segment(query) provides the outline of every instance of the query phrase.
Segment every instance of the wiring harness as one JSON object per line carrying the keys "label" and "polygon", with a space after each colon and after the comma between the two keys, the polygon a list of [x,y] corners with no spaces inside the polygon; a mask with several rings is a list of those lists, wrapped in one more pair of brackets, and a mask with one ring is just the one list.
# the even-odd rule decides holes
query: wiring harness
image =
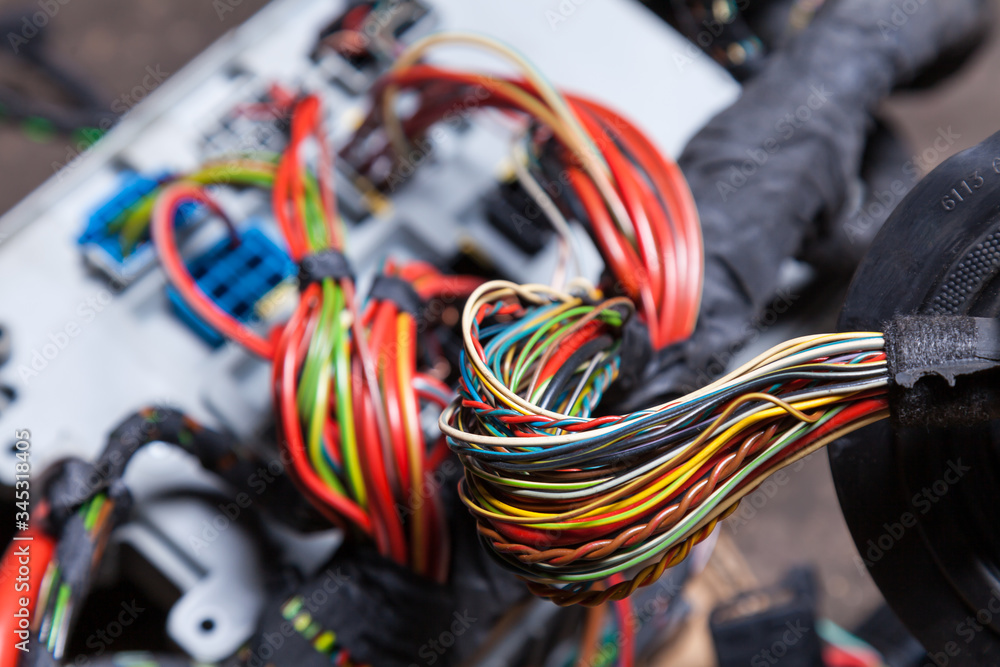
{"label": "wiring harness", "polygon": [[[533,592],[561,604],[595,605],[627,596],[684,558],[746,494],[773,472],[846,433],[886,416],[887,373],[881,333],[816,336],[787,342],[701,390],[654,407],[623,415],[599,415],[600,402],[612,384],[644,362],[634,349],[638,324],[655,351],[687,338],[695,327],[700,299],[703,258],[698,220],[682,175],[632,124],[599,104],[557,91],[515,52],[484,37],[436,34],[413,45],[375,88],[375,105],[354,146],[371,146],[377,127],[384,131],[386,142],[359,163],[357,152],[346,151],[362,173],[387,154],[403,165],[416,139],[461,108],[490,107],[527,118],[525,141],[513,150],[514,173],[558,232],[573,217],[588,229],[614,278],[597,289],[576,278],[563,287],[561,266],[551,286],[494,281],[481,286],[468,301],[461,321],[464,340],[459,396],[441,416],[440,427],[467,470],[460,494],[478,521],[481,539],[501,564],[528,581]],[[433,47],[446,44],[474,46],[502,56],[519,70],[516,78],[448,70],[418,62]],[[401,117],[396,98],[409,93],[411,113]],[[570,188],[550,188],[562,178]]]}
{"label": "wiring harness", "polygon": [[[471,109],[495,109],[527,120],[523,142],[515,140],[512,162],[516,176],[562,238],[563,248],[571,247],[567,217],[574,217],[585,224],[611,272],[607,291],[621,292],[637,304],[653,347],[658,349],[689,337],[696,323],[701,294],[703,257],[700,228],[694,202],[681,173],[632,122],[603,105],[579,96],[561,94],[525,59],[505,45],[480,35],[444,32],[419,41],[399,57],[392,69],[374,85],[372,112],[342,153],[359,173],[367,174],[374,183],[384,183],[394,176],[371,174],[371,170],[386,156],[405,171],[415,144],[437,122],[453,123]],[[519,77],[460,71],[419,63],[428,51],[443,45],[469,45],[500,56],[517,69]],[[415,111],[402,119],[398,113],[398,99],[404,95],[417,97],[410,102]],[[559,287],[567,269],[561,263],[553,282]]]}
{"label": "wiring harness", "polygon": [[[170,177],[113,221],[125,252],[150,237],[170,283],[195,314],[218,332],[270,363],[280,448],[299,491],[329,523],[343,528],[352,547],[359,543],[434,583],[447,583],[453,568],[447,509],[441,487],[428,483],[453,451],[465,470],[457,495],[475,518],[480,542],[502,567],[526,581],[532,593],[561,605],[589,605],[580,659],[587,662],[608,622],[603,604],[612,600],[622,636],[614,660],[630,666],[633,640],[627,597],[683,560],[764,478],[843,435],[887,416],[889,376],[882,333],[826,334],[787,341],[700,390],[625,415],[601,412],[610,388],[637,374],[651,353],[689,339],[698,320],[704,268],[700,223],[683,174],[632,122],[599,103],[557,90],[521,56],[502,44],[474,35],[440,33],[413,44],[374,87],[371,112],[341,154],[366,187],[381,187],[404,172],[415,145],[435,126],[471,109],[488,109],[516,125],[509,157],[514,177],[558,235],[559,255],[549,286],[445,275],[427,263],[385,261],[366,300],[360,297],[347,253],[347,232],[337,212],[333,164],[319,98],[308,94],[279,104],[291,116],[285,152],[210,162],[192,173]],[[239,232],[212,193],[223,186],[265,191],[291,259],[299,266],[298,299],[288,319],[270,329],[234,318],[204,292],[184,262],[175,225],[182,208],[194,204],[226,223],[234,244]],[[39,607],[43,624],[36,632],[48,655],[59,661],[89,569],[64,567],[76,530],[92,569],[127,500],[118,476],[86,497],[59,526]],[[463,300],[457,395],[444,383],[442,344],[428,330],[427,302]],[[425,63],[428,52],[447,45],[472,46],[502,57],[517,70],[511,77],[449,69]],[[584,281],[574,245],[574,224],[589,232],[606,265],[599,287]],[[177,442],[202,455],[199,426],[171,413],[180,425],[153,438]],[[440,434],[423,428],[427,410],[439,415]],[[329,644],[339,664],[353,664],[347,648]],[[301,618],[292,596],[281,608],[286,620]],[[387,156],[393,169],[379,173]]]}
{"label": "wiring harness", "polygon": [[[0,665],[58,665],[65,659],[69,634],[92,587],[94,577],[112,533],[127,518],[132,497],[122,480],[129,463],[140,449],[152,442],[169,443],[195,456],[204,467],[237,488],[246,489],[248,480],[263,460],[252,450],[241,446],[227,436],[204,427],[172,408],[150,407],[141,410],[127,418],[109,435],[106,447],[95,463],[68,458],[45,473],[42,500],[32,513],[31,528],[19,536],[31,542],[14,541],[5,554],[0,575],[13,581],[18,575],[18,545],[31,544],[30,585],[23,594],[13,589],[0,600],[0,606],[11,611],[0,623],[10,636],[18,623],[14,613],[19,596],[27,594],[31,611],[30,650],[23,654],[8,643],[0,654]],[[293,508],[283,499],[284,512],[291,514]],[[120,664],[110,655],[106,664]],[[167,664],[182,664],[168,658]]]}
{"label": "wiring harness", "polygon": [[[357,138],[383,126],[396,157],[407,155],[409,143],[476,91],[476,100],[530,117],[526,146],[515,147],[515,173],[569,246],[566,212],[586,221],[624,296],[604,299],[599,291],[577,285],[575,294],[542,287],[492,283],[480,289],[465,311],[461,398],[442,415],[441,426],[467,469],[462,498],[479,520],[482,538],[507,566],[533,583],[531,589],[560,603],[594,604],[624,597],[683,558],[741,498],[772,472],[845,433],[885,416],[885,366],[879,334],[795,340],[695,394],[631,415],[592,417],[605,391],[620,376],[623,333],[636,305],[656,349],[685,338],[693,330],[700,292],[700,236],[689,194],[678,172],[633,125],[598,104],[559,94],[515,53],[478,37],[447,35],[426,39],[404,54],[376,89],[373,111]],[[442,459],[442,447],[427,453],[414,410],[419,398],[442,404],[448,390],[430,376],[413,374],[415,322],[397,303],[374,301],[359,317],[350,276],[341,275],[306,285],[297,311],[281,333],[267,340],[230,321],[198,292],[165,242],[159,245],[170,278],[204,317],[229,335],[275,363],[275,398],[284,424],[285,442],[304,492],[337,523],[346,524],[375,540],[383,553],[424,573],[444,578],[448,562],[430,548],[446,541],[437,504],[419,502],[407,535],[392,508],[418,490],[422,473]],[[305,179],[292,168],[306,134],[319,135],[314,104],[297,109],[289,151],[277,167],[259,163],[246,182],[274,187],[275,212],[297,261],[325,249],[342,250],[327,174]],[[436,44],[457,42],[485,46],[524,68],[523,79],[496,78],[416,64],[423,53]],[[196,189],[176,189],[161,200],[157,235],[169,239],[171,219],[181,201],[212,202]],[[429,267],[408,267],[399,277],[430,281],[422,296],[431,297],[441,280]],[[404,120],[396,117],[394,99],[403,90],[420,95],[417,111]],[[539,182],[566,174],[572,186],[562,201],[553,201]],[[609,586],[593,586],[641,564],[639,574]],[[391,350],[380,362],[398,372],[375,372],[371,350]],[[511,437],[533,437],[532,448],[512,447]],[[211,171],[195,179],[211,183]]]}
{"label": "wiring harness", "polygon": [[[229,338],[273,363],[274,402],[281,427],[281,442],[303,494],[333,523],[377,545],[382,554],[440,582],[448,576],[448,536],[436,490],[424,497],[426,484],[448,451],[439,437],[429,443],[420,424],[422,405],[445,405],[452,394],[435,374],[418,370],[418,320],[426,300],[462,298],[480,283],[476,278],[444,277],[428,264],[415,262],[399,266],[387,262],[380,280],[395,285],[361,307],[349,264],[344,256],[345,235],[336,210],[332,181],[332,163],[323,128],[321,106],[316,96],[306,96],[294,106],[288,150],[274,163],[256,161],[210,166],[188,181],[173,185],[159,194],[152,212],[152,233],[167,276],[196,313]],[[194,201],[222,213],[202,186],[218,182],[220,176],[271,189],[274,214],[293,258],[300,266],[300,299],[289,321],[264,335],[222,311],[199,287],[186,268],[178,250],[172,224],[181,205]],[[311,163],[303,156],[309,142],[316,157]]]}
{"label": "wiring harness", "polygon": [[[478,520],[480,537],[500,562],[530,583],[531,590],[560,604],[595,605],[627,596],[684,558],[743,497],[774,472],[847,433],[887,416],[887,373],[881,333],[854,333],[811,336],[783,343],[699,391],[632,414],[594,416],[604,390],[615,377],[622,325],[632,306],[622,299],[596,299],[594,294],[561,293],[546,287],[490,282],[472,294],[463,315],[464,353],[459,397],[442,416],[440,425],[467,470],[460,492],[463,500]],[[609,577],[629,572],[630,578],[604,587]]]}

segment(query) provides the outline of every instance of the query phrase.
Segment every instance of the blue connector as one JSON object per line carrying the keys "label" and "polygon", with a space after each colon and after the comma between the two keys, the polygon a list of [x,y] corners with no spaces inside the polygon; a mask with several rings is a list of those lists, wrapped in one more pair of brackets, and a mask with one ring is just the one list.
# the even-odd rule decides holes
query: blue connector
{"label": "blue connector", "polygon": [[[242,232],[238,245],[229,238],[224,239],[204,253],[189,261],[188,268],[200,289],[211,298],[223,310],[241,322],[248,323],[253,319],[257,303],[283,282],[295,274],[298,268],[284,251],[259,229],[251,227]],[[214,347],[222,345],[224,338],[192,311],[175,289],[169,285],[168,297],[177,315],[208,343]]]}
{"label": "blue connector", "polygon": [[[151,177],[132,172],[123,172],[117,192],[90,215],[85,229],[77,240],[89,264],[99,270],[121,287],[127,285],[140,275],[155,262],[155,252],[149,240],[140,240],[126,257],[123,252],[118,231],[110,228],[128,208],[153,191],[169,178],[168,173]],[[186,203],[179,206],[177,224],[180,229],[195,219],[198,205],[193,203]]]}

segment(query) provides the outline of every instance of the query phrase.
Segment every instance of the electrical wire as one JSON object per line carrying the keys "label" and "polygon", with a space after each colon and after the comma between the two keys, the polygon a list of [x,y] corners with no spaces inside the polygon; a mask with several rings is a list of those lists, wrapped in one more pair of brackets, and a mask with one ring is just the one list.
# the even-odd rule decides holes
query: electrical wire
{"label": "electrical wire", "polygon": [[22,654],[16,639],[25,640],[33,632],[37,632],[40,615],[36,613],[43,588],[43,582],[47,580],[56,544],[52,537],[38,528],[48,510],[43,502],[32,516],[30,529],[18,531],[16,539],[9,544],[0,563],[0,581],[4,582],[5,592],[0,597],[0,630],[9,639],[0,646],[0,667],[16,667]]}
{"label": "electrical wire", "polygon": [[818,619],[816,625],[816,631],[824,642],[823,651],[823,662],[828,667],[886,667],[885,658],[872,646],[849,632],[828,619]]}
{"label": "electrical wire", "polygon": [[[194,455],[205,468],[236,486],[243,484],[252,471],[259,469],[261,461],[252,451],[242,447],[225,436],[205,428],[175,410],[148,407],[129,417],[109,435],[107,445],[95,464],[72,458],[63,460],[45,472],[42,498],[31,515],[31,529],[20,536],[31,540],[13,542],[4,559],[4,574],[10,573],[12,567],[19,577],[22,566],[28,572],[26,589],[20,592],[12,584],[0,598],[0,608],[22,607],[19,598],[24,595],[32,612],[27,628],[30,634],[30,646],[27,652],[15,651],[13,642],[0,650],[0,665],[62,665],[66,660],[69,637],[86,601],[113,531],[127,518],[131,498],[121,481],[132,458],[140,448],[152,442],[170,443]],[[17,549],[25,545],[31,550],[30,563],[24,563]]]}
{"label": "electrical wire", "polygon": [[[346,251],[346,231],[336,211],[331,150],[327,146],[320,103],[315,96],[305,96],[294,106],[288,147],[280,157],[209,165],[167,186],[125,216],[121,229],[134,239],[146,211],[151,211],[151,231],[166,275],[187,304],[214,329],[273,364],[273,395],[285,451],[299,489],[331,522],[345,529],[350,537],[374,542],[382,554],[434,580],[444,581],[449,570],[449,541],[439,489],[429,483],[448,451],[441,436],[427,437],[422,426],[422,410],[427,404],[442,407],[453,397],[450,391],[418,368],[418,315],[383,297],[360,304],[352,276],[325,277],[315,282],[300,282],[300,298],[290,320],[265,333],[234,319],[214,303],[187,271],[173,228],[177,212],[192,201],[225,218],[206,188],[226,183],[270,189],[274,215],[292,257],[299,264],[316,253]],[[477,278],[444,276],[428,263],[410,262],[399,266],[387,261],[381,275],[404,282],[421,301],[462,299],[481,283]]]}
{"label": "electrical wire", "polygon": [[[342,154],[351,155],[352,164],[360,173],[386,155],[382,152],[364,154],[363,146],[383,146],[400,168],[408,165],[412,142],[425,135],[436,122],[449,121],[467,108],[493,108],[518,115],[527,122],[528,145],[519,149],[513,162],[518,180],[563,237],[565,233],[564,219],[570,213],[590,231],[614,279],[609,291],[619,290],[637,303],[655,349],[688,338],[697,320],[703,277],[703,255],[700,227],[692,196],[679,169],[630,121],[602,105],[579,96],[560,93],[526,59],[502,43],[483,36],[464,33],[440,33],[420,40],[404,52],[387,74],[373,86],[373,110]],[[440,47],[456,45],[475,48],[497,55],[515,67],[518,77],[446,69],[418,62],[429,52]],[[554,198],[539,194],[539,175],[561,192]],[[411,97],[407,106],[415,109],[405,118],[399,116],[398,98],[405,93]],[[370,141],[373,134],[384,131],[386,142]]]}
{"label": "electrical wire", "polygon": [[[676,563],[767,476],[842,435],[886,416],[888,377],[881,333],[854,333],[810,336],[785,342],[703,389],[633,414],[594,416],[604,392],[619,373],[622,330],[634,307],[626,298],[603,298],[593,292],[564,293],[545,286],[494,281],[481,286],[467,301],[461,326],[464,340],[459,396],[441,416],[440,426],[466,469],[459,496],[477,518],[481,539],[498,562],[528,582],[532,591],[559,603],[593,605],[626,597]],[[626,580],[608,583],[615,575],[628,575]]]}

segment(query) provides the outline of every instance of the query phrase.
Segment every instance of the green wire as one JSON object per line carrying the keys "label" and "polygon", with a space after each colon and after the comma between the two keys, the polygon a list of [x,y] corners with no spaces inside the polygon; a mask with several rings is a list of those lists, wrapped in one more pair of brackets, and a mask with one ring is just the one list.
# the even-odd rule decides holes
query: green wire
{"label": "green wire", "polygon": [[[192,182],[202,186],[213,185],[225,185],[241,187],[253,187],[264,190],[272,188],[274,179],[274,172],[239,166],[239,163],[224,163],[208,167],[178,179]],[[119,214],[108,226],[109,231],[119,230],[119,236],[124,257],[129,255],[147,231],[155,203],[163,189],[162,185],[146,195]]]}
{"label": "green wire", "polygon": [[568,318],[586,314],[594,309],[589,306],[579,306],[567,310],[557,316],[550,319],[534,333],[524,347],[516,360],[513,375],[512,387],[519,386],[527,367],[545,350],[560,333],[571,327],[573,323],[568,324],[560,328],[554,336],[536,349],[534,347],[545,333]]}
{"label": "green wire", "polygon": [[308,440],[308,453],[314,467],[325,483],[339,494],[344,495],[344,488],[323,454],[322,435],[329,395],[330,375],[330,359],[335,348],[336,338],[333,332],[336,314],[342,306],[339,289],[332,286],[332,281],[323,281],[324,297],[318,322],[308,348],[300,382],[297,399],[299,412],[309,427]]}
{"label": "green wire", "polygon": [[312,174],[308,173],[305,179],[305,192],[304,211],[308,240],[312,249],[317,250],[328,247],[330,242],[326,228],[318,182]]}
{"label": "green wire", "polygon": [[84,524],[85,528],[88,532],[92,530],[106,499],[104,493],[97,496],[87,505],[86,514],[84,518]]}
{"label": "green wire", "polygon": [[69,585],[65,583],[61,584],[58,592],[52,626],[52,630],[50,633],[47,644],[47,650],[51,653],[54,649],[59,637],[58,631],[61,627],[65,615],[67,611],[67,604],[69,600],[71,592]]}
{"label": "green wire", "polygon": [[37,116],[31,116],[23,121],[22,126],[22,130],[25,136],[36,143],[42,143],[51,140],[55,133],[55,126],[51,121],[43,117]]}
{"label": "green wire", "polygon": [[816,623],[816,629],[821,638],[828,643],[843,647],[858,649],[877,657],[879,667],[885,666],[885,662],[883,656],[874,647],[835,623],[828,619],[819,619]]}
{"label": "green wire", "polygon": [[363,507],[367,507],[367,496],[362,473],[356,435],[351,387],[352,375],[350,359],[350,341],[349,337],[350,323],[346,312],[341,312],[337,323],[335,345],[335,373],[334,378],[337,396],[337,415],[340,428],[344,468],[349,484],[358,503]]}
{"label": "green wire", "polygon": [[[61,569],[57,563],[52,564],[51,580],[52,584],[45,589],[45,595],[44,599],[40,599],[37,604],[37,609],[43,610],[47,610],[52,601],[53,595],[57,593],[58,587],[53,584],[61,579]],[[51,632],[51,628],[47,628],[45,624],[45,619],[43,615],[43,623],[40,630],[40,638],[44,638],[44,634],[47,630]]]}

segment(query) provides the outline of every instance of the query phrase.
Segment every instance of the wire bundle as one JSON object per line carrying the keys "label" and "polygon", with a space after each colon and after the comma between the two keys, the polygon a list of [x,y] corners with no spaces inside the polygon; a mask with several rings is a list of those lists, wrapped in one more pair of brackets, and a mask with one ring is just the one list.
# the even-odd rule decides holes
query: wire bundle
{"label": "wire bundle", "polygon": [[[562,254],[551,286],[491,282],[476,291],[464,310],[460,397],[441,415],[440,426],[467,469],[461,497],[479,521],[480,537],[499,560],[531,583],[532,590],[561,604],[595,604],[625,597],[682,559],[741,498],[772,472],[848,431],[884,416],[886,375],[881,334],[826,336],[790,341],[709,387],[668,403],[628,415],[595,416],[604,393],[622,371],[624,326],[638,315],[655,350],[690,337],[697,320],[703,276],[703,254],[698,217],[683,175],[632,123],[605,107],[578,96],[561,94],[518,54],[493,40],[473,35],[440,33],[420,41],[403,54],[374,90],[374,109],[343,154],[375,183],[381,182],[376,168],[388,156],[401,174],[427,146],[423,140],[436,123],[453,121],[471,108],[494,108],[522,122],[512,153],[515,177],[561,237]],[[580,221],[589,231],[614,279],[599,291],[572,279],[564,292],[570,219]],[[514,78],[448,69],[420,62],[432,48],[446,44],[472,45],[502,56],[518,70]],[[395,175],[382,173],[383,184]]]}
{"label": "wire bundle", "polygon": [[[105,448],[95,464],[74,458],[63,459],[45,471],[40,487],[44,492],[31,513],[31,528],[22,531],[9,546],[0,566],[0,576],[13,582],[18,576],[29,585],[9,589],[0,596],[0,609],[7,613],[0,619],[0,628],[14,636],[14,629],[30,632],[31,649],[24,654],[11,643],[0,648],[0,667],[64,664],[70,636],[91,593],[112,532],[128,518],[132,498],[121,480],[138,450],[152,442],[171,443],[196,457],[204,468],[239,489],[248,488],[247,480],[261,465],[262,459],[223,434],[205,428],[182,413],[169,408],[146,408],[128,417],[110,434]],[[14,612],[23,607],[31,609],[30,626],[19,627],[19,617]],[[118,664],[118,654],[109,654],[108,664]]]}
{"label": "wire bundle", "polygon": [[[703,265],[702,240],[695,204],[679,169],[630,121],[604,106],[583,97],[559,93],[528,61],[505,45],[482,36],[460,33],[441,33],[422,39],[405,52],[373,89],[374,109],[344,152],[358,172],[368,172],[387,155],[403,170],[412,162],[412,143],[424,136],[434,124],[443,121],[451,124],[469,109],[492,108],[527,119],[527,146],[515,146],[514,163],[516,176],[561,236],[566,237],[566,217],[575,217],[589,229],[616,284],[611,286],[637,303],[655,349],[687,338],[695,327],[701,296]],[[454,70],[418,63],[430,49],[447,43],[474,46],[503,57],[517,69],[519,78]],[[406,94],[414,111],[405,118],[398,117],[398,99]],[[388,137],[381,152],[372,137],[380,127]]]}
{"label": "wire bundle", "polygon": [[[702,389],[650,409],[624,415],[593,416],[606,386],[616,378],[622,325],[629,308],[618,299],[600,300],[600,294],[562,293],[545,286],[486,283],[469,298],[463,316],[464,349],[459,397],[441,416],[440,425],[466,468],[460,496],[477,519],[482,540],[499,561],[529,582],[533,591],[560,604],[599,604],[609,599],[622,599],[684,558],[743,497],[772,473],[845,434],[886,416],[887,373],[881,333],[849,333],[811,336],[788,341]],[[623,572],[629,579],[605,587],[594,585]]]}
{"label": "wire bundle", "polygon": [[[195,201],[223,215],[203,186],[223,182],[271,188],[274,214],[293,259],[300,264],[324,253],[342,254],[346,236],[336,211],[331,157],[327,147],[318,97],[308,96],[295,105],[288,147],[280,160],[211,165],[194,176],[162,191],[153,209],[152,232],[167,276],[194,311],[215,329],[273,363],[274,401],[281,425],[282,443],[300,489],[327,518],[358,537],[374,541],[382,554],[440,582],[447,577],[449,542],[437,488],[428,482],[448,451],[441,440],[428,442],[421,425],[421,409],[428,404],[445,405],[453,394],[432,374],[418,371],[417,313],[401,309],[392,299],[372,299],[361,308],[350,271],[300,282],[300,299],[289,321],[267,334],[234,319],[201,290],[184,265],[172,225],[180,205]],[[399,267],[387,263],[383,275],[406,283],[422,301],[466,296],[480,282],[474,279],[442,276],[428,264],[413,262]]]}
{"label": "wire bundle", "polygon": [[[55,552],[59,551],[54,540],[46,534],[37,531],[29,537],[32,546],[39,545],[42,554],[37,562],[32,559],[31,568],[45,574],[28,590],[35,612],[31,629],[33,641],[47,654],[57,659],[63,657],[74,617],[87,592],[90,571],[99,563],[115,523],[112,517],[116,502],[104,493],[98,493],[80,506],[71,535],[74,552],[68,555],[63,548],[61,556],[71,555],[72,561],[68,563],[61,562]],[[49,513],[48,503],[42,502],[31,520],[44,523]],[[14,565],[9,573],[12,582],[18,568]],[[17,661],[3,660],[4,665],[14,665]],[[11,650],[11,658],[17,653]]]}

